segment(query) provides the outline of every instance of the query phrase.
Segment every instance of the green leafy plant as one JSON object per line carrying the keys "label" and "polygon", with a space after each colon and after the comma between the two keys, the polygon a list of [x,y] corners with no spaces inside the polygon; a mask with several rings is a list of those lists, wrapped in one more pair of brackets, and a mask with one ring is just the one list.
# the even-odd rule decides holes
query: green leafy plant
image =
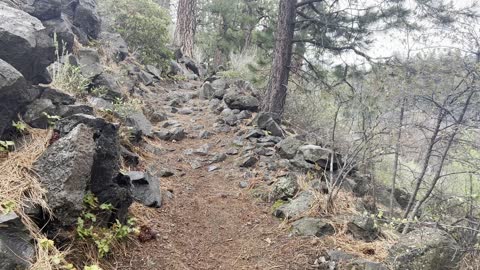
{"label": "green leafy plant", "polygon": [[23,134],[26,130],[27,126],[25,122],[21,121],[16,122],[14,121],[13,120],[12,125],[18,132],[19,132]]}
{"label": "green leafy plant", "polygon": [[0,152],[9,152],[12,148],[13,146],[14,148],[15,144],[13,141],[0,141]]}
{"label": "green leafy plant", "polygon": [[57,115],[49,115],[49,114],[45,112],[41,113],[46,117],[48,122],[49,126],[51,126],[55,125],[56,122],[61,119],[61,117]]}
{"label": "green leafy plant", "polygon": [[122,35],[132,49],[137,50],[140,54],[142,60],[146,63],[159,64],[164,67],[168,67],[168,61],[172,56],[170,50],[164,45],[168,44],[168,29],[170,21],[167,11],[152,0],[105,0],[100,3],[105,5],[104,11],[106,9],[113,18],[111,28]]}
{"label": "green leafy plant", "polygon": [[132,234],[137,234],[138,230],[135,226],[135,219],[128,219],[126,224],[122,224],[118,220],[110,227],[102,227],[97,225],[97,214],[114,211],[114,207],[109,203],[99,204],[98,200],[92,193],[88,193],[84,198],[84,202],[86,209],[77,220],[77,226],[76,231],[79,238],[93,243],[97,249],[98,255],[101,258],[105,257],[111,250],[112,244],[126,238]]}
{"label": "green leafy plant", "polygon": [[0,212],[5,215],[10,213],[14,211],[16,207],[16,203],[12,201],[7,201],[0,204]]}
{"label": "green leafy plant", "polygon": [[142,102],[139,100],[134,98],[126,99],[117,98],[114,102],[113,105],[113,111],[123,118],[136,111],[141,111],[142,106]]}

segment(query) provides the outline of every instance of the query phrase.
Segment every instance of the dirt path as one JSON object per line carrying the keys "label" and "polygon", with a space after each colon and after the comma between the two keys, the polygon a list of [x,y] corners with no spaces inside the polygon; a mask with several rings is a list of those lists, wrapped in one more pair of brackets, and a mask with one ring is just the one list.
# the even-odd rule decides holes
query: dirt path
{"label": "dirt path", "polygon": [[[208,165],[195,169],[190,164],[191,160],[209,158],[184,154],[185,150],[198,148],[207,143],[212,145],[209,154],[224,153],[229,148],[234,137],[234,131],[227,133],[218,133],[207,139],[191,138],[197,136],[199,131],[193,131],[193,126],[204,125],[204,130],[213,131],[214,120],[217,116],[210,112],[205,103],[195,98],[185,105],[195,111],[192,115],[172,114],[171,120],[179,121],[189,133],[190,137],[178,142],[158,142],[158,146],[170,150],[164,155],[155,157],[156,168],[166,168],[175,172],[174,176],[167,178],[161,178],[161,188],[164,195],[164,203],[161,209],[150,209],[140,206],[133,206],[133,214],[158,234],[157,239],[130,247],[126,255],[111,264],[117,269],[293,269],[308,269],[320,252],[319,243],[313,239],[291,238],[280,220],[274,218],[270,212],[271,205],[260,202],[251,197],[249,188],[240,188],[239,183],[244,178],[243,174],[235,163],[236,156],[229,156],[224,162],[216,164],[220,169],[208,173]],[[192,93],[187,90],[177,90],[177,93]],[[165,196],[167,190],[173,193],[172,197]]]}

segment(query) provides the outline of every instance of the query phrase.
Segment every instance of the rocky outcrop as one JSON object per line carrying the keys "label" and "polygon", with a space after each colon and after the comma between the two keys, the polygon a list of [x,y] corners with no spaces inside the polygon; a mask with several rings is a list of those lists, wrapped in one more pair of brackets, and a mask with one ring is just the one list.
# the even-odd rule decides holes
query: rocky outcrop
{"label": "rocky outcrop", "polygon": [[25,12],[17,9],[11,8],[0,2],[0,59],[2,59],[11,65],[23,75],[27,81],[30,81],[35,84],[40,83],[48,83],[52,80],[46,68],[54,61],[55,49],[52,38],[48,36],[47,32],[41,21]]}
{"label": "rocky outcrop", "polygon": [[147,172],[132,171],[127,174],[129,176],[132,183],[132,190],[133,198],[137,201],[149,207],[153,207],[157,208],[161,206],[162,202],[162,199],[159,184],[159,180],[153,176],[147,171]]}
{"label": "rocky outcrop", "polygon": [[273,214],[277,217],[281,218],[294,219],[299,217],[306,212],[311,208],[315,200],[314,196],[311,192],[305,191],[301,193],[295,198],[288,203],[282,205],[275,210]]}
{"label": "rocky outcrop", "polygon": [[87,187],[90,183],[91,173],[95,151],[94,135],[92,130],[83,124],[79,124],[67,135],[56,142],[44,152],[35,164],[34,168],[38,175],[41,183],[47,190],[47,201],[49,206],[52,210],[56,220],[62,225],[67,226],[73,225],[83,210],[83,200]]}
{"label": "rocky outcrop", "polygon": [[411,232],[399,239],[398,243],[392,246],[389,252],[388,262],[392,269],[399,270],[441,270],[458,269],[458,264],[462,256],[461,248],[452,237],[445,232],[438,229],[430,228],[422,228]]}
{"label": "rocky outcrop", "polygon": [[351,221],[347,223],[347,232],[351,234],[355,238],[367,242],[371,242],[378,238],[379,232],[378,226],[372,218],[368,217],[363,217],[359,216],[355,217]]}
{"label": "rocky outcrop", "polygon": [[334,227],[330,224],[323,221],[322,219],[309,217],[304,217],[292,223],[292,234],[299,236],[313,236],[320,237],[328,235],[331,235],[335,233]]}
{"label": "rocky outcrop", "polygon": [[35,254],[35,249],[33,245],[33,240],[25,226],[22,223],[20,218],[13,212],[6,214],[0,214],[0,270],[9,270],[16,269],[20,270],[29,269],[30,265],[34,258]]}

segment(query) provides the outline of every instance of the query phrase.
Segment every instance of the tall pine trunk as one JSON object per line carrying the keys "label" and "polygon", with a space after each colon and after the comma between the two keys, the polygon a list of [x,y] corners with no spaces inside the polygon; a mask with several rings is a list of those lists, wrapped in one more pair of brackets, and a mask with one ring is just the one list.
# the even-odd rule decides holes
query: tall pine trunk
{"label": "tall pine trunk", "polygon": [[289,78],[290,68],[292,57],[292,45],[295,27],[296,7],[296,0],[280,0],[279,7],[279,11],[277,27],[275,37],[275,46],[274,57],[271,72],[267,89],[262,106],[262,111],[272,113],[276,119],[280,119],[284,111],[284,107],[286,98]]}
{"label": "tall pine trunk", "polygon": [[196,0],[179,0],[178,4],[177,15],[177,19],[175,32],[174,37],[174,45],[181,50],[184,55],[189,57],[193,57],[194,44],[194,40],[196,28],[196,20],[195,16],[196,4]]}

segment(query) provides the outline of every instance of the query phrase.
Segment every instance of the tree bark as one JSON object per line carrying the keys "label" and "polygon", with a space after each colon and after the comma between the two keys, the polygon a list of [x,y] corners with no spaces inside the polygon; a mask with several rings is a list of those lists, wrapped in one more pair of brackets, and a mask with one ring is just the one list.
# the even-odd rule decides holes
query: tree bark
{"label": "tree bark", "polygon": [[396,141],[395,150],[393,169],[392,184],[391,188],[390,201],[390,217],[393,217],[394,206],[395,196],[396,182],[397,178],[399,161],[400,149],[400,143],[402,135],[402,131],[404,118],[406,100],[404,97],[400,110],[399,122]]}
{"label": "tree bark", "polygon": [[283,113],[287,92],[292,54],[292,43],[294,35],[296,10],[296,0],[280,0],[279,7],[279,11],[277,27],[275,37],[275,46],[274,57],[271,72],[267,89],[262,105],[262,111],[271,113],[278,120],[280,119]]}
{"label": "tree bark", "polygon": [[174,37],[174,45],[181,50],[184,55],[193,58],[194,42],[196,27],[196,18],[195,14],[196,8],[196,0],[179,0],[178,4],[177,15],[177,19],[175,32]]}

